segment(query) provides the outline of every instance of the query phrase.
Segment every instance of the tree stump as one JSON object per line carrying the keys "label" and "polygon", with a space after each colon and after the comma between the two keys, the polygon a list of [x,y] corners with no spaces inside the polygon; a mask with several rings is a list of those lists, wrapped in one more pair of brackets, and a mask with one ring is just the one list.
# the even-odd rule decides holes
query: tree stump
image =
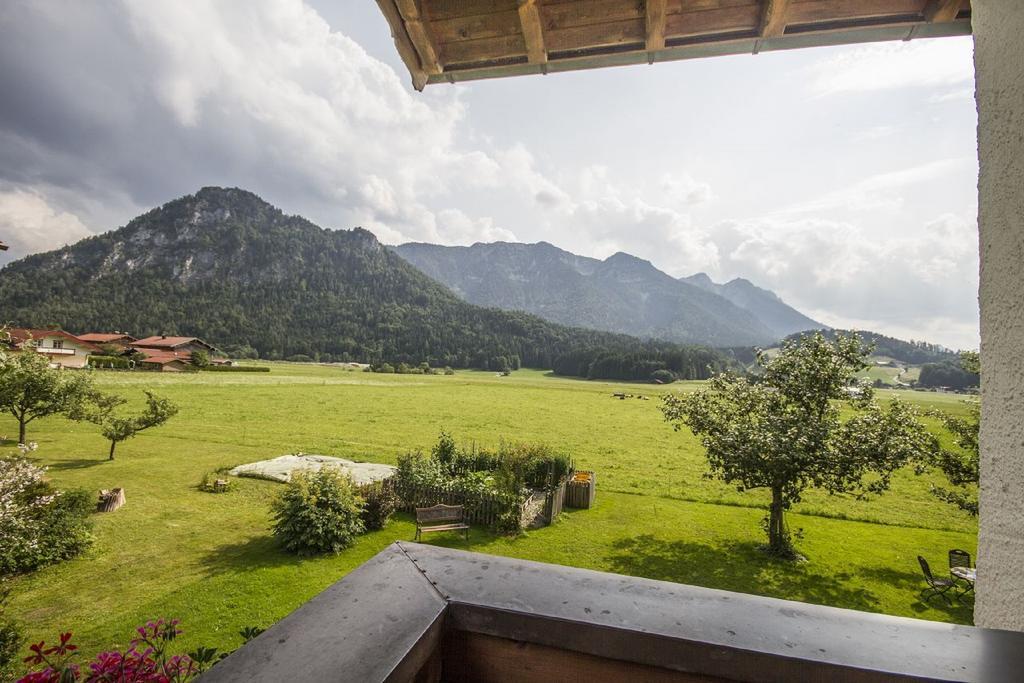
{"label": "tree stump", "polygon": [[112,512],[125,504],[126,500],[125,494],[123,488],[117,488],[110,490],[101,490],[97,504],[97,512]]}

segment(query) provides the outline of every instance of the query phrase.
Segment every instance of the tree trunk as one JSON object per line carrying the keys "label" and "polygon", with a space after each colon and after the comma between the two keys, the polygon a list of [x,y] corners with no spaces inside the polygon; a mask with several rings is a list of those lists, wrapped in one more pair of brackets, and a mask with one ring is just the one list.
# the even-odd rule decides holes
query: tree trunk
{"label": "tree trunk", "polygon": [[784,513],[784,504],[781,487],[772,487],[772,501],[770,507],[770,512],[768,529],[769,541],[769,548],[773,553],[786,554],[790,551],[789,543],[786,532]]}
{"label": "tree trunk", "polygon": [[115,454],[114,456],[116,444],[117,442],[112,440],[110,445],[109,456],[109,460],[112,460],[111,461],[115,459]]}
{"label": "tree trunk", "polygon": [[19,444],[26,444],[26,422],[24,416],[19,417]]}

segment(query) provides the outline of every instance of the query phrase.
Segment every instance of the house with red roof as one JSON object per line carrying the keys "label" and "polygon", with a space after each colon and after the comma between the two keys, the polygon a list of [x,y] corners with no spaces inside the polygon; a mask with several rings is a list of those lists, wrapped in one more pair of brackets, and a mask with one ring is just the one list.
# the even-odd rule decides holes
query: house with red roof
{"label": "house with red roof", "polygon": [[82,368],[88,366],[88,356],[100,350],[98,346],[60,329],[44,329],[14,328],[9,330],[9,346],[16,351],[32,351],[48,356],[51,367]]}
{"label": "house with red roof", "polygon": [[191,353],[186,351],[178,352],[146,348],[135,349],[145,357],[137,361],[138,366],[143,369],[153,370],[163,372],[181,372],[189,370],[191,366]]}
{"label": "house with red roof", "polygon": [[144,352],[148,349],[158,351],[178,353],[191,353],[197,351],[204,351],[210,353],[215,353],[219,350],[202,340],[195,337],[159,335],[137,340],[128,344],[132,348]]}
{"label": "house with red roof", "polygon": [[121,332],[105,333],[97,333],[91,332],[77,335],[80,340],[96,345],[111,345],[116,346],[124,350],[137,340],[130,335]]}

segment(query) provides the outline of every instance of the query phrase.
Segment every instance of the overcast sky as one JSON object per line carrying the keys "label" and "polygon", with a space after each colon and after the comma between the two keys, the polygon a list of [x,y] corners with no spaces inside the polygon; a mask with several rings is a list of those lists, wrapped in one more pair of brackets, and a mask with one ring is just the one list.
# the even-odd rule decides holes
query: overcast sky
{"label": "overcast sky", "polygon": [[820,321],[967,348],[978,344],[976,192],[977,171],[972,49],[970,38],[811,49],[439,86],[414,93],[375,2],[368,0],[136,0],[3,0],[0,9],[0,239],[12,246],[0,262],[118,227],[143,211],[207,185],[243,186],[284,209],[330,228],[366,227],[388,244],[411,240],[453,244],[500,240],[547,241],[573,252],[603,258],[617,251],[632,252],[677,277],[704,270],[718,281],[745,276]]}

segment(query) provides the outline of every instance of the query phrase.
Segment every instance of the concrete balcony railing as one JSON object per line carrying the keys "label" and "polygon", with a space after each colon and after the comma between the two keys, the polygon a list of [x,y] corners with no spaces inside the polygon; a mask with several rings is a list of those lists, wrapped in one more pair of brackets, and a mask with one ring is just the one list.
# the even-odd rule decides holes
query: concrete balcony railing
{"label": "concrete balcony railing", "polygon": [[712,681],[1019,681],[1024,669],[1024,633],[982,629],[840,609],[408,543],[395,543],[204,674],[203,683],[226,681],[418,681]]}

